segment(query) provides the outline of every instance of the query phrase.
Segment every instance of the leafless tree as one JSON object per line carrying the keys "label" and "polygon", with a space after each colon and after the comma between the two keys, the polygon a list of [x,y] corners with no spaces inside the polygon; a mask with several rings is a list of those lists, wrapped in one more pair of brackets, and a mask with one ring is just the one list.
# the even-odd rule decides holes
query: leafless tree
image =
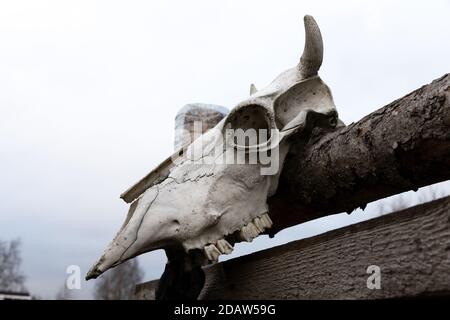
{"label": "leafless tree", "polygon": [[141,281],[143,277],[143,272],[140,267],[137,258],[126,262],[112,269],[99,278],[95,288],[94,298],[98,300],[129,300],[134,290],[135,285]]}
{"label": "leafless tree", "polygon": [[0,289],[10,291],[24,291],[26,290],[24,282],[25,282],[25,277],[20,269],[21,265],[20,248],[20,240],[16,239],[9,242],[0,240]]}
{"label": "leafless tree", "polygon": [[59,290],[56,295],[55,298],[55,300],[73,300],[74,298],[73,291],[68,289],[65,283]]}

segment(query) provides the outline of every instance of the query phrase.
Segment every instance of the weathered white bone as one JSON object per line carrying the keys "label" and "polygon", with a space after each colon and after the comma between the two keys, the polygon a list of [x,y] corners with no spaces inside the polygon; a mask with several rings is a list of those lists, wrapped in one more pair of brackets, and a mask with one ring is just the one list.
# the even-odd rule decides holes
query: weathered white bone
{"label": "weathered white bone", "polygon": [[239,236],[240,240],[250,242],[254,239],[253,238],[247,226],[243,226],[240,231],[239,234]]}
{"label": "weathered white bone", "polygon": [[231,254],[233,250],[233,246],[227,241],[223,239],[219,239],[216,245],[218,249],[219,249],[221,253],[226,254]]}
{"label": "weathered white bone", "polygon": [[261,220],[264,224],[267,227],[265,228],[270,228],[273,224],[272,220],[271,220],[269,215],[267,214],[265,214],[261,216]]}
{"label": "weathered white bone", "polygon": [[[312,17],[305,15],[305,48],[298,65],[282,73],[268,86],[256,92],[252,86],[251,95],[241,102],[219,123],[183,150],[164,162],[120,196],[131,205],[126,219],[121,228],[102,256],[89,272],[87,278],[95,278],[110,268],[143,253],[158,249],[166,249],[171,252],[180,252],[179,247],[186,252],[202,250],[209,261],[216,262],[221,252],[227,253],[230,249],[224,239],[225,235],[239,234],[242,241],[250,241],[273,224],[268,214],[267,199],[276,192],[279,178],[290,144],[289,137],[293,134],[307,134],[313,125],[332,126],[336,124],[337,113],[330,90],[317,74],[322,62],[323,54],[322,38],[318,26]],[[247,139],[240,141],[234,132],[266,132],[255,140]],[[261,152],[270,152],[269,163],[261,161]],[[251,163],[245,161],[256,154],[258,161]]]}
{"label": "weathered white bone", "polygon": [[209,261],[217,262],[219,257],[221,253],[218,249],[214,244],[210,244],[212,245],[205,246],[204,249],[205,254]]}
{"label": "weathered white bone", "polygon": [[260,232],[258,228],[251,222],[248,223],[248,224],[243,227],[242,228],[240,231],[240,238],[245,241],[250,242],[260,234]]}
{"label": "weathered white bone", "polygon": [[264,232],[265,228],[264,224],[263,223],[259,217],[257,217],[253,219],[253,222],[256,227],[256,229],[257,227],[260,233]]}
{"label": "weathered white bone", "polygon": [[260,233],[259,229],[252,223],[254,222],[249,222],[247,226],[247,227],[250,231],[250,232],[254,239],[255,238],[260,234]]}
{"label": "weathered white bone", "polygon": [[248,242],[252,242],[255,237],[254,233],[253,232],[250,228],[250,227],[246,225],[247,226],[242,227],[241,231],[240,232],[240,236],[241,240]]}

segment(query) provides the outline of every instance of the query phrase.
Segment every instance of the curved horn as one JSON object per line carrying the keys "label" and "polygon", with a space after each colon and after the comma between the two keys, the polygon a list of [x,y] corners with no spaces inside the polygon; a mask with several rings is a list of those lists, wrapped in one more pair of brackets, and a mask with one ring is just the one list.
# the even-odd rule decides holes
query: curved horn
{"label": "curved horn", "polygon": [[317,24],[312,16],[307,15],[304,17],[305,35],[305,44],[304,51],[300,59],[299,70],[303,78],[307,78],[316,75],[322,63],[323,57],[323,43],[321,33],[319,28]]}

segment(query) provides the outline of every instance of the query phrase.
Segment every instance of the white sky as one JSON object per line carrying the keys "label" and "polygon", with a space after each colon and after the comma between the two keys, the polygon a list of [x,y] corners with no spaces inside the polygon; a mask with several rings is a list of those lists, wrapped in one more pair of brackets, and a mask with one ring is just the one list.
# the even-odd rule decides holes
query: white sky
{"label": "white sky", "polygon": [[[281,72],[297,63],[304,45],[302,18],[305,14],[313,15],[321,28],[324,40],[325,53],[320,75],[331,88],[342,119],[347,123],[359,120],[363,116],[450,71],[450,1],[259,1],[86,1],[0,0],[0,239],[7,240],[20,237],[23,243],[23,264],[30,292],[51,299],[64,281],[66,265],[79,264],[84,274],[117,231],[128,208],[118,195],[172,152],[174,115],[184,104],[194,102],[213,103],[231,107],[247,96],[250,82],[262,88]],[[264,236],[250,244],[238,245],[236,255],[313,234],[335,226],[372,216],[357,214],[350,216],[338,216],[286,230],[270,240]],[[146,270],[146,280],[159,277],[166,261],[161,252],[146,254],[141,260]],[[93,282],[84,283],[78,297],[89,297]]]}

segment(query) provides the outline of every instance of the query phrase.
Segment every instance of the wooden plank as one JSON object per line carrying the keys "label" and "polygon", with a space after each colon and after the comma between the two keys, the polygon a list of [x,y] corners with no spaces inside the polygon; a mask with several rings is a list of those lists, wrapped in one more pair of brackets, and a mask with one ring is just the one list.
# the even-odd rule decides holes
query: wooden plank
{"label": "wooden plank", "polygon": [[[318,236],[300,240],[206,267],[206,283],[199,299],[365,299],[398,298],[425,296],[450,296],[450,197],[441,199],[377,218],[329,232]],[[379,266],[381,277],[381,289],[368,289],[367,280],[372,275],[367,273],[367,268],[372,265]],[[137,297],[143,297],[142,292],[146,292],[145,297],[152,297],[157,280],[138,286]]]}

